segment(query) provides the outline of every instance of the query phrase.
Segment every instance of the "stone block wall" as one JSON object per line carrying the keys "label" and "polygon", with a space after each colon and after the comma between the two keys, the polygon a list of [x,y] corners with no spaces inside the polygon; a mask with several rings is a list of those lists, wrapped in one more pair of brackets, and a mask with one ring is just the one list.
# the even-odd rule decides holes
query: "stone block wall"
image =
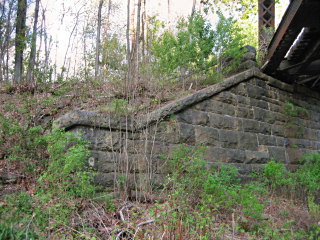
{"label": "stone block wall", "polygon": [[110,186],[121,183],[123,174],[134,180],[129,184],[140,185],[147,181],[157,183],[164,177],[165,171],[163,167],[168,157],[181,143],[191,147],[206,146],[204,156],[208,164],[232,164],[238,167],[241,173],[246,173],[261,166],[272,158],[289,166],[295,166],[304,153],[320,150],[320,94],[299,86],[289,85],[272,78],[253,68],[200,91],[161,108],[150,114],[132,119],[128,119],[77,111],[72,112],[58,119],[56,124],[69,130],[82,133],[84,139],[90,141],[92,153],[88,164],[99,172],[96,178],[97,182],[103,185]]}

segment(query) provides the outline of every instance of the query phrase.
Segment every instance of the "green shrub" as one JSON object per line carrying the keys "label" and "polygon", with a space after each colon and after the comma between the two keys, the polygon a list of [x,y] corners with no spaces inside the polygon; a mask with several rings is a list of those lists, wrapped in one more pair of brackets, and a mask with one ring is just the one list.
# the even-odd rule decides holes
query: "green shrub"
{"label": "green shrub", "polygon": [[302,184],[305,189],[311,193],[315,193],[320,190],[320,154],[318,153],[309,153],[311,154],[304,155],[302,159],[301,160],[302,166],[298,169],[296,173],[298,182]]}
{"label": "green shrub", "polygon": [[280,187],[287,186],[291,185],[293,182],[293,176],[285,167],[283,163],[279,163],[273,160],[270,160],[263,169],[262,175],[265,182],[270,185],[272,189],[275,189]]}
{"label": "green shrub", "polygon": [[155,64],[157,71],[164,73],[172,77],[188,77],[193,75],[206,76],[211,78],[227,72],[234,67],[228,60],[233,59],[233,63],[238,64],[240,59],[243,54],[240,49],[243,45],[242,41],[243,37],[240,33],[238,28],[235,27],[233,19],[224,17],[221,13],[218,13],[219,21],[215,30],[214,30],[209,22],[199,13],[196,13],[186,20],[182,18],[177,25],[177,33],[175,34],[170,31],[164,32],[159,38],[154,40],[152,52],[155,57]]}
{"label": "green shrub", "polygon": [[49,156],[47,170],[40,176],[39,180],[42,189],[46,189],[47,193],[67,195],[78,197],[86,197],[93,193],[95,190],[92,184],[92,174],[89,173],[86,165],[86,161],[89,155],[88,145],[87,142],[80,137],[71,132],[65,132],[61,130],[54,129],[50,134],[46,136],[46,140],[48,143],[48,150]]}

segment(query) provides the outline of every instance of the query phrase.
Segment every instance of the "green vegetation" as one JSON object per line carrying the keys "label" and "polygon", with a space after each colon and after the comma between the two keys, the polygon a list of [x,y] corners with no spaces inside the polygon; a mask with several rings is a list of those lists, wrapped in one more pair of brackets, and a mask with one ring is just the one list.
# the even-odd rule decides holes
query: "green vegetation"
{"label": "green vegetation", "polygon": [[[244,239],[313,239],[320,234],[320,228],[316,224],[318,217],[314,218],[314,225],[305,228],[299,225],[299,219],[291,219],[283,220],[274,222],[270,215],[266,218],[265,211],[275,204],[270,201],[282,201],[273,195],[275,190],[290,190],[298,191],[298,187],[302,187],[308,191],[309,196],[320,190],[319,164],[320,154],[307,155],[301,168],[293,173],[288,171],[282,163],[278,163],[272,160],[256,176],[255,180],[245,184],[239,182],[239,174],[236,168],[228,165],[210,168],[201,156],[202,149],[193,150],[182,146],[171,156],[168,167],[172,172],[168,181],[168,189],[170,210],[165,210],[161,204],[155,207],[154,214],[161,212],[157,216],[161,229],[174,239],[225,239],[232,228],[232,234],[239,234],[245,237]],[[284,211],[288,206],[283,205],[275,207]],[[312,210],[314,217],[319,211],[319,205],[316,209]],[[309,202],[314,209],[316,204]],[[222,225],[221,222],[230,222],[226,225]],[[311,179],[310,183],[305,179]],[[299,198],[295,197],[297,203]],[[283,215],[288,214],[283,211]],[[282,204],[279,202],[274,205]]]}
{"label": "green vegetation", "polygon": [[235,21],[231,18],[224,17],[219,11],[218,13],[219,20],[214,30],[212,26],[200,13],[196,13],[187,19],[181,18],[177,25],[177,34],[166,30],[159,38],[154,39],[152,52],[155,57],[155,68],[160,72],[165,74],[170,77],[175,77],[182,79],[195,78],[195,76],[210,78],[212,81],[220,79],[221,75],[227,73],[238,64],[240,59],[243,54],[240,48],[244,45],[243,41],[243,37],[240,33],[240,29],[235,26]]}

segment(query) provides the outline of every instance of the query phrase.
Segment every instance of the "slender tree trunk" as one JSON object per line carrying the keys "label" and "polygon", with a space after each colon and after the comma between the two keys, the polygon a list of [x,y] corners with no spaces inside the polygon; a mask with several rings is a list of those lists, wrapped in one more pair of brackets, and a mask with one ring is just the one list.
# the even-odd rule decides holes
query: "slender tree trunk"
{"label": "slender tree trunk", "polygon": [[131,60],[134,59],[136,48],[135,50],[136,46],[136,38],[135,29],[136,31],[135,26],[135,0],[133,0],[133,4],[132,4],[133,6],[131,12],[130,28],[131,34],[131,57],[130,55]]}
{"label": "slender tree trunk", "polygon": [[87,46],[86,37],[86,32],[87,24],[88,24],[87,22],[84,26],[83,31],[83,51],[84,67],[84,71],[85,79],[89,78],[88,77],[88,70],[87,67],[88,69],[87,65],[88,67],[87,60],[87,53],[86,44]]}
{"label": "slender tree trunk", "polygon": [[101,14],[102,8],[104,1],[105,0],[100,0],[98,8],[98,18],[97,29],[96,46],[95,66],[95,79],[97,80],[100,74],[99,73],[99,66],[100,48],[100,41],[101,23]]}
{"label": "slender tree trunk", "polygon": [[130,0],[128,0],[127,3],[127,25],[126,32],[127,50],[127,56],[126,58],[128,67],[127,72],[127,74],[125,82],[125,95],[127,99],[128,97],[129,89],[130,71],[131,64],[130,57],[131,54],[130,49]]}
{"label": "slender tree trunk", "polygon": [[[141,18],[141,0],[138,0],[137,9],[137,16],[136,33],[136,52],[135,56],[136,64],[136,70],[138,70],[139,66],[140,56],[140,40]],[[139,71],[135,71],[137,72]]]}
{"label": "slender tree trunk", "polygon": [[[113,1],[109,0],[108,5],[107,17],[105,27],[104,36],[104,40],[103,42],[104,46],[107,44],[108,40],[109,36],[108,38],[108,34],[110,27],[110,16],[111,12],[112,2]],[[107,60],[107,56],[106,51],[103,51],[103,53],[102,58],[104,64]]]}
{"label": "slender tree trunk", "polygon": [[27,0],[18,0],[17,18],[16,25],[15,49],[15,55],[14,76],[14,82],[18,83],[22,81],[23,67],[23,54],[26,44],[25,38],[26,36],[26,20]]}
{"label": "slender tree trunk", "polygon": [[196,0],[193,0],[192,12],[191,13],[191,19],[193,17],[195,12]]}
{"label": "slender tree trunk", "polygon": [[145,32],[146,24],[145,26],[146,20],[146,0],[143,0],[143,6],[142,19],[141,17],[142,23],[141,25],[142,27],[141,39],[142,43],[142,57],[143,59],[141,60],[145,61]]}
{"label": "slender tree trunk", "polygon": [[130,56],[130,0],[128,0],[127,5],[127,24],[126,33],[127,49],[127,61],[129,64]]}
{"label": "slender tree trunk", "polygon": [[79,21],[78,22],[79,18],[79,17],[82,7],[81,7],[77,13],[75,19],[75,23],[73,28],[69,36],[68,43],[66,51],[64,58],[63,66],[62,67],[60,76],[62,80],[63,78],[64,73],[67,69],[66,68],[67,58],[68,54],[72,39],[72,37],[78,25]]}
{"label": "slender tree trunk", "polygon": [[37,27],[39,11],[39,6],[40,0],[36,0],[35,12],[33,30],[31,44],[30,58],[29,60],[28,69],[26,77],[26,81],[29,83],[34,81],[34,70],[36,53],[36,49],[37,33]]}
{"label": "slender tree trunk", "polygon": [[168,13],[167,25],[171,24],[170,23],[170,14],[171,16],[170,11],[170,0],[167,0],[167,15]]}

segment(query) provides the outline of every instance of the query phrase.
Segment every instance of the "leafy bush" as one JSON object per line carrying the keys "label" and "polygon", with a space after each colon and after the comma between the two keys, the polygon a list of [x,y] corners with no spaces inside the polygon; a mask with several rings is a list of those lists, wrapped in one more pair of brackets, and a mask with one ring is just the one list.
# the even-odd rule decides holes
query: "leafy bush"
{"label": "leafy bush", "polygon": [[293,182],[292,175],[285,167],[283,163],[279,163],[273,160],[270,160],[266,165],[263,169],[263,170],[262,174],[265,182],[271,186],[271,188],[275,189],[279,187],[289,185]]}
{"label": "leafy bush", "polygon": [[299,168],[297,172],[296,171],[298,181],[306,188],[306,190],[313,194],[320,190],[320,154],[318,153],[311,153],[306,155],[301,159],[301,163],[304,164]]}
{"label": "leafy bush", "polygon": [[219,21],[214,31],[211,24],[199,13],[196,13],[187,20],[182,18],[178,23],[177,28],[177,33],[175,34],[169,31],[164,32],[159,38],[154,40],[152,51],[156,60],[156,68],[161,72],[174,77],[187,77],[196,74],[202,74],[212,77],[218,74],[223,74],[229,71],[231,66],[229,60],[234,59],[233,63],[239,63],[239,60],[242,55],[241,47],[243,38],[239,32],[239,29],[235,27],[233,18],[226,18],[220,13],[218,13]]}
{"label": "leafy bush", "polygon": [[48,150],[49,156],[47,169],[39,179],[42,189],[46,189],[47,193],[68,195],[79,197],[84,197],[88,196],[94,192],[94,188],[92,184],[92,174],[89,174],[86,168],[86,160],[89,156],[88,143],[80,137],[75,135],[71,132],[65,132],[62,130],[55,129],[50,134],[46,136],[46,140],[48,143]]}
{"label": "leafy bush", "polygon": [[33,233],[28,229],[32,227],[33,231],[40,234],[48,229],[49,224],[51,229],[63,225],[68,225],[73,214],[78,211],[78,202],[93,195],[96,188],[92,185],[93,175],[86,166],[86,161],[89,155],[88,146],[87,142],[82,139],[71,132],[66,132],[57,129],[44,136],[44,140],[47,146],[48,156],[44,165],[45,169],[39,178],[36,191],[33,197],[27,193],[21,193],[10,195],[7,197],[4,205],[0,205],[0,214],[2,217],[0,220],[0,236],[7,236],[0,239],[34,239]]}

